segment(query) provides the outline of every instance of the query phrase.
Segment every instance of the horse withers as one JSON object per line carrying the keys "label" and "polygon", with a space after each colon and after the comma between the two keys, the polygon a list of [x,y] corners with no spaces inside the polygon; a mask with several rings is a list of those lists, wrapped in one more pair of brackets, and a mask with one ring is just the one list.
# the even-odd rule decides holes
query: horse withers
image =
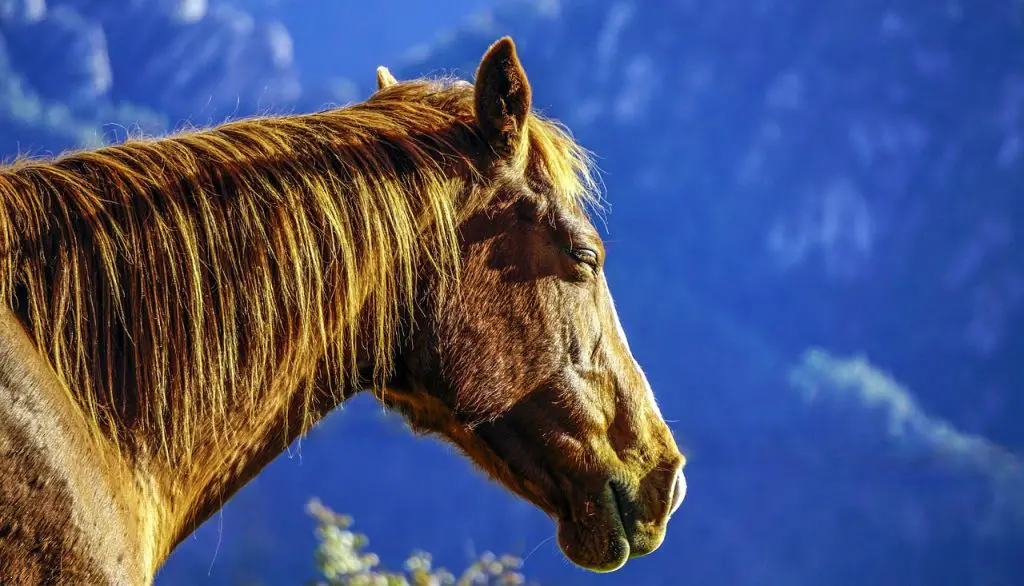
{"label": "horse withers", "polygon": [[432,79],[398,82],[384,67],[378,70],[378,90],[364,103],[312,114],[248,119],[158,139],[134,138],[120,145],[67,154],[50,161],[19,160],[0,171],[0,291],[7,303],[0,325],[0,584],[148,584],[173,548],[305,431],[349,397],[366,390],[403,414],[413,429],[452,442],[492,478],[552,516],[566,558],[591,571],[610,571],[661,546],[669,518],[684,498],[683,458],[625,338],[604,274],[605,249],[588,216],[599,204],[587,154],[561,127],[531,111],[531,88],[512,41],[504,37],[484,54],[473,84]]}

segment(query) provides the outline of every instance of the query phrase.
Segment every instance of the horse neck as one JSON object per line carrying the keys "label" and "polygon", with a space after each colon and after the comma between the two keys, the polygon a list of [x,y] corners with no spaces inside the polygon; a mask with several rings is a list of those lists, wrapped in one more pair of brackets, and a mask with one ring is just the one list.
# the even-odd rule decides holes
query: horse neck
{"label": "horse neck", "polygon": [[135,459],[138,477],[152,479],[153,509],[160,520],[160,532],[156,558],[162,563],[175,547],[224,506],[227,501],[299,438],[349,398],[372,387],[373,371],[371,364],[376,345],[375,336],[364,331],[357,341],[361,348],[357,362],[360,374],[355,378],[339,371],[339,365],[329,356],[309,357],[305,366],[281,366],[310,371],[311,390],[295,384],[258,389],[260,409],[254,411],[240,400],[238,406],[229,400],[225,405],[226,419],[210,423],[205,434],[209,441],[192,444],[190,454],[174,451],[159,453],[145,460]]}
{"label": "horse neck", "polygon": [[[398,299],[405,284],[417,280],[395,272],[399,252],[418,256],[416,278],[423,276],[443,258],[452,264],[455,216],[460,212],[439,204],[438,196],[464,193],[467,171],[458,169],[439,178],[436,165],[427,176],[425,153],[402,153],[391,140],[386,148],[363,145],[367,138],[337,136],[338,148],[323,138],[323,128],[330,127],[344,135],[343,125],[323,119],[314,141],[341,157],[337,149],[357,150],[352,164],[339,175],[330,157],[301,171],[307,175],[277,182],[277,186],[325,185],[339,190],[338,197],[351,197],[339,225],[325,221],[305,231],[314,234],[324,262],[310,271],[311,264],[280,262],[272,269],[262,266],[262,277],[282,289],[294,284],[294,275],[308,277],[301,301],[296,301],[294,285],[288,294],[249,290],[248,281],[237,272],[225,273],[221,284],[234,288],[228,304],[248,295],[257,296],[257,313],[277,315],[242,337],[274,336],[275,351],[257,357],[240,350],[233,355],[241,366],[231,371],[215,368],[219,352],[205,351],[202,365],[191,356],[182,306],[193,308],[214,283],[191,278],[204,273],[193,257],[191,271],[167,264],[162,271],[177,271],[192,300],[172,298],[168,303],[152,295],[125,317],[101,314],[80,322],[97,354],[120,362],[108,366],[109,390],[90,398],[75,387],[76,377],[88,376],[98,384],[103,373],[96,362],[64,360],[63,381],[80,414],[108,446],[112,458],[127,467],[139,500],[138,517],[146,520],[143,540],[153,540],[149,556],[161,561],[175,546],[298,437],[345,398],[361,389],[371,373],[379,384],[380,364],[393,349],[399,319],[390,300]],[[44,193],[38,205],[78,205],[61,196],[65,178],[37,165],[33,170],[8,172],[8,189],[0,191],[0,204],[8,207],[22,200],[5,196],[31,192]],[[407,208],[374,199],[370,190],[383,179],[358,176],[364,166],[363,150],[375,147],[376,157],[385,152],[396,158],[380,167],[408,174],[387,183],[388,198],[408,197]],[[246,248],[231,242],[233,255],[264,255],[296,248],[272,239],[274,228],[252,225],[231,230],[244,235]],[[339,336],[348,348],[362,349],[356,358],[334,356],[311,337],[327,333],[311,315],[332,315],[330,327],[346,325],[357,329]],[[59,356],[46,331],[47,313],[33,314],[25,302],[20,320],[33,330],[34,342],[54,364]],[[124,146],[128,160],[171,158],[174,153],[193,152],[188,164],[205,161],[184,138],[175,149]],[[111,254],[110,262],[126,273],[116,280],[154,286],[153,267]],[[173,165],[147,165],[145,180],[155,188],[181,181]],[[169,337],[146,338],[129,335],[127,320],[155,319]],[[93,157],[74,160],[67,168],[80,175],[109,177],[114,172]],[[33,300],[45,307],[52,283],[45,282],[45,264],[33,270]],[[80,275],[85,290],[110,284],[105,264]],[[124,249],[140,249],[146,231],[137,228],[120,232],[128,241]],[[170,376],[186,378],[161,397],[153,377]],[[206,393],[209,380],[231,383],[231,393]],[[165,260],[181,253],[171,245],[167,250],[152,247],[164,242],[158,239],[149,249]],[[206,397],[216,397],[215,413],[192,410]],[[245,182],[216,201],[245,196]],[[217,140],[228,142],[249,123],[239,123],[231,133],[222,133]],[[33,209],[15,207],[14,217],[34,219]],[[220,309],[204,332],[217,335]],[[163,361],[147,362],[142,352],[162,352]],[[181,214],[190,195],[173,203]],[[267,213],[287,214],[290,208],[283,204]],[[98,304],[81,304],[78,312],[92,312]],[[344,271],[344,278],[332,280],[326,271]],[[313,148],[306,144],[295,156],[307,156]],[[382,311],[392,311],[388,320],[374,320]],[[111,217],[109,221],[136,222],[128,209],[125,221]],[[237,221],[237,215],[224,215],[219,222]],[[261,168],[259,176],[285,171]],[[62,227],[72,239],[77,226]],[[278,129],[280,135],[291,131],[288,122]],[[99,201],[87,198],[82,206],[98,205]],[[193,245],[204,237],[196,232],[190,241]],[[204,169],[212,177],[218,177],[219,169]],[[194,378],[200,369],[212,378]],[[202,240],[204,246],[220,246],[218,242]],[[146,213],[164,213],[158,205]],[[305,273],[287,273],[296,266]],[[146,413],[154,405],[155,418]],[[133,203],[121,201],[126,210]]]}
{"label": "horse neck", "polygon": [[[316,370],[313,396],[311,400],[296,388],[268,394],[265,407],[259,412],[246,414],[243,410],[221,424],[226,428],[219,433],[220,439],[199,448],[188,459],[178,459],[173,455],[156,467],[154,476],[160,478],[166,496],[165,507],[172,509],[171,524],[166,527],[168,540],[163,554],[167,555],[184,539],[221,508],[225,502],[290,446],[297,438],[319,422],[341,403],[362,390],[362,386],[350,384],[341,389],[335,387],[336,374],[326,361],[319,361]],[[188,462],[187,466],[174,466],[175,460]]]}
{"label": "horse neck", "polygon": [[[169,451],[151,445],[146,451],[155,456],[142,463],[143,475],[154,478],[161,493],[166,542],[160,549],[162,557],[170,554],[173,548],[222,507],[224,503],[302,435],[349,397],[382,383],[377,367],[381,356],[391,353],[399,331],[379,332],[376,312],[381,311],[380,300],[364,290],[355,305],[361,308],[355,318],[356,338],[345,341],[347,346],[360,348],[352,361],[333,355],[330,349],[296,354],[284,352],[254,388],[241,388],[225,399],[223,420],[208,421],[205,428],[193,432],[196,439]],[[345,270],[359,275],[358,280],[372,282],[391,269],[379,263],[355,263],[355,268],[335,266],[333,270]],[[438,254],[429,235],[416,243],[423,248],[418,255]],[[360,243],[369,255],[380,257],[367,243],[376,242],[374,237]],[[426,272],[431,263],[422,260],[416,264]],[[152,434],[146,432],[141,435],[148,441],[154,440]],[[246,400],[253,392],[258,397],[256,401]],[[337,300],[324,294],[327,304]],[[322,312],[333,312],[333,307],[322,307]],[[415,201],[411,207],[429,207]],[[420,194],[408,193],[407,197],[416,198]]]}

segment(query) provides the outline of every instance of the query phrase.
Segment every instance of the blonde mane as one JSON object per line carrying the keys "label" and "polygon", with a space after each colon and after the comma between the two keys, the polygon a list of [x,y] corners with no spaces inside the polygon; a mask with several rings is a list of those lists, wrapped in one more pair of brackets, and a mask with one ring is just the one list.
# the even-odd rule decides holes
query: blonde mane
{"label": "blonde mane", "polygon": [[[152,448],[184,455],[227,422],[229,404],[257,418],[268,395],[300,392],[311,401],[315,371],[326,359],[339,386],[359,384],[358,359],[367,335],[373,342],[371,386],[378,387],[388,376],[400,323],[410,315],[420,276],[435,272],[444,287],[458,279],[460,222],[486,205],[490,191],[478,185],[482,144],[474,124],[472,86],[436,81],[395,84],[354,106],[317,113],[231,122],[212,129],[67,154],[51,161],[18,160],[0,172],[0,294],[24,321],[35,344],[96,428],[119,440],[146,439]],[[558,196],[574,206],[596,203],[589,158],[563,128],[538,116],[529,116],[527,132],[530,158],[548,177]]]}

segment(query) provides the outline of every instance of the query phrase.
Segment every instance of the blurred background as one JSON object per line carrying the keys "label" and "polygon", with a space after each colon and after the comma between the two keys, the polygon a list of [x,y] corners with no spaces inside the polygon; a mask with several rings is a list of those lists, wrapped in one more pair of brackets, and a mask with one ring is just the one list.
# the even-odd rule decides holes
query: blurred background
{"label": "blurred background", "polygon": [[167,133],[187,124],[205,126],[252,114],[303,112],[365,99],[374,87],[374,67],[386,63],[399,79],[450,72],[470,79],[485,47],[502,35],[513,34],[534,88],[535,106],[568,124],[581,143],[598,154],[609,201],[607,272],[626,332],[688,457],[689,494],[660,551],[610,575],[587,574],[562,560],[547,517],[488,482],[449,447],[413,436],[369,399],[353,400],[278,459],[173,554],[156,584],[300,584],[314,577],[315,523],[303,508],[311,496],[355,517],[355,529],[370,535],[372,548],[394,567],[419,547],[453,570],[484,549],[526,556],[525,574],[546,585],[1024,585],[1024,29],[1024,3],[1019,0],[614,0],[0,0],[0,156],[46,155],[123,140],[126,132]]}

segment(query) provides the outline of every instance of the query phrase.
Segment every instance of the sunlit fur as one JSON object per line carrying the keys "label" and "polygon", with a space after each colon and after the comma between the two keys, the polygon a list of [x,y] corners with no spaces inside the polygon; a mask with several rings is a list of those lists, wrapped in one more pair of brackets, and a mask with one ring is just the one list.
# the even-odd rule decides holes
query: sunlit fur
{"label": "sunlit fur", "polygon": [[[611,571],[658,548],[685,492],[684,459],[626,342],[603,273],[604,247],[587,214],[600,207],[587,153],[558,125],[532,112],[530,84],[510,38],[490,46],[472,84],[447,80],[398,82],[386,69],[377,70],[378,92],[361,104],[314,114],[245,120],[165,138],[135,138],[124,144],[43,161],[19,160],[0,171],[0,389],[0,582],[147,583],[174,547],[307,429],[350,396],[367,388],[404,414],[412,427],[452,441],[488,474],[556,519],[559,546],[571,561],[596,571]],[[576,246],[592,246],[592,260],[581,261]]]}
{"label": "sunlit fur", "polygon": [[[425,270],[438,275],[442,294],[459,277],[458,223],[488,204],[489,189],[466,189],[477,177],[472,86],[438,80],[406,82],[380,91],[364,103],[314,114],[250,119],[164,138],[137,138],[118,146],[67,154],[52,161],[18,160],[0,171],[0,294],[21,316],[35,345],[94,426],[96,438],[136,457],[174,459],[174,465],[216,450],[220,440],[281,413],[269,407],[275,394],[291,397],[297,388],[312,398],[314,373],[327,365],[338,388],[363,382],[378,390],[390,373],[399,323],[410,316],[418,276]],[[586,154],[557,124],[532,115],[527,128],[531,149],[567,202],[593,202],[595,191]],[[367,333],[374,340],[370,381],[359,381],[360,336]],[[226,412],[227,404],[248,414]]]}
{"label": "sunlit fur", "polygon": [[[315,114],[236,121],[213,129],[66,155],[52,162],[21,160],[0,171],[0,293],[26,315],[35,342],[96,424],[119,434],[159,438],[159,444],[147,448],[187,456],[197,441],[206,442],[226,420],[226,398],[242,399],[255,415],[266,388],[310,387],[309,358],[327,355],[347,377],[357,376],[358,326],[368,327],[377,341],[373,382],[387,380],[398,321],[408,315],[420,266],[452,280],[458,276],[458,223],[488,202],[457,197],[464,186],[453,180],[452,167],[471,174],[475,164],[467,150],[473,128],[472,88],[465,85],[418,81],[393,86],[352,107]],[[529,121],[530,152],[540,157],[561,195],[570,201],[590,200],[594,193],[587,155],[557,125],[533,115]]]}

